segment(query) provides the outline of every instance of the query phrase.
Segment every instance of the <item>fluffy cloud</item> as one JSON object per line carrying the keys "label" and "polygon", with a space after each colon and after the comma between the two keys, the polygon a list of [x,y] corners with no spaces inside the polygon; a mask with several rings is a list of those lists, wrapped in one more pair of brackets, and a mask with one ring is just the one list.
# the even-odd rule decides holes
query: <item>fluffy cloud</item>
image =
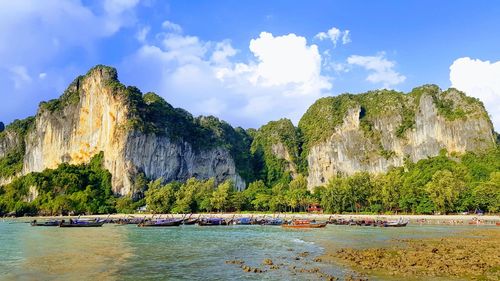
{"label": "fluffy cloud", "polygon": [[167,20],[162,23],[162,27],[167,30],[177,33],[182,33],[182,29],[180,25],[173,23]]}
{"label": "fluffy cloud", "polygon": [[478,60],[467,57],[456,59],[450,67],[450,76],[451,86],[465,92],[469,95],[479,98],[483,102],[491,117],[496,131],[500,131],[500,61],[494,62]]}
{"label": "fluffy cloud", "polygon": [[353,55],[347,58],[347,62],[348,64],[362,67],[371,72],[367,77],[366,80],[372,83],[382,83],[384,88],[390,88],[390,87],[401,83],[405,81],[406,77],[402,75],[394,70],[395,62],[391,61],[386,58],[384,53],[381,53],[375,56],[365,56]]}
{"label": "fluffy cloud", "polygon": [[[234,57],[239,51],[233,48],[230,41],[226,40],[219,42],[205,42],[194,36],[182,35],[177,32],[157,35],[161,39],[154,44],[142,46],[135,54],[124,60],[122,67],[125,81],[139,86],[145,90],[156,90],[175,106],[186,108],[195,114],[215,114],[223,119],[231,121],[235,125],[248,126],[259,126],[270,120],[287,117],[296,122],[308,107],[326,91],[331,90],[331,82],[321,74],[321,58],[317,46],[308,44],[306,38],[293,34],[274,36],[270,33],[264,32],[249,42],[249,49],[253,57],[247,61],[239,61]],[[142,69],[138,74],[136,69]]]}
{"label": "fluffy cloud", "polygon": [[348,30],[342,31],[336,27],[332,27],[332,28],[325,32],[320,32],[313,37],[321,41],[328,39],[330,39],[334,46],[336,46],[338,41],[341,40],[342,44],[346,44],[350,42],[351,42],[350,35],[350,31]]}
{"label": "fluffy cloud", "polygon": [[148,35],[150,31],[150,26],[145,26],[141,28],[140,28],[135,35],[135,37],[139,42],[143,43],[145,42]]}
{"label": "fluffy cloud", "polygon": [[[86,70],[74,68],[71,64],[84,64],[85,56],[95,53],[95,44],[98,40],[111,36],[123,27],[133,25],[136,20],[134,9],[138,2],[137,0],[110,0],[102,1],[90,6],[85,6],[81,1],[63,1],[49,0],[45,1],[28,0],[24,1],[0,1],[0,59],[0,96],[3,101],[0,105],[0,117],[3,121],[8,122],[15,118],[23,117],[34,112],[38,104],[32,101],[56,97],[77,74]],[[40,73],[46,73],[37,79],[32,79]]]}

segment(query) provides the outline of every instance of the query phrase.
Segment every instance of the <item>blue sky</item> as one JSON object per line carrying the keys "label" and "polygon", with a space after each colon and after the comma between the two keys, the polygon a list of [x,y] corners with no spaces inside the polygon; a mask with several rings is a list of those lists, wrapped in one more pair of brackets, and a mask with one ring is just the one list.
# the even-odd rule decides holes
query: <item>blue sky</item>
{"label": "blue sky", "polygon": [[143,92],[155,91],[175,106],[184,108],[196,115],[215,115],[234,125],[246,127],[256,127],[282,117],[290,118],[296,123],[305,111],[317,98],[346,92],[357,93],[378,88],[390,88],[407,92],[419,85],[433,83],[443,88],[454,86],[484,101],[498,132],[500,125],[500,12],[500,4],[495,1],[158,1],[152,0],[58,1],[0,1],[0,121],[6,123],[35,114],[38,102],[58,97],[72,80],[98,63],[117,67],[120,80],[127,85],[137,85]]}

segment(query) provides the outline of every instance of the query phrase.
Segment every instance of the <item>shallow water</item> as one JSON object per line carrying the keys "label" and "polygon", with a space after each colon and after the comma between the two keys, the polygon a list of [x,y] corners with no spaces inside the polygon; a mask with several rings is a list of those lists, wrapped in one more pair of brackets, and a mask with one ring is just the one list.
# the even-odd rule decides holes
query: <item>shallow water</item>
{"label": "shallow water", "polygon": [[[323,247],[368,247],[383,246],[391,243],[391,239],[450,236],[475,227],[467,226],[409,226],[405,228],[353,227],[328,225],[325,229],[303,230],[290,230],[272,226],[217,226],[209,227],[189,226],[158,228],[138,228],[133,225],[120,226],[114,225],[105,225],[101,228],[81,228],[33,227],[26,223],[11,221],[0,222],[0,280],[7,280],[318,280],[317,273],[295,273],[289,269],[294,266],[301,268],[319,267],[323,272],[341,277],[352,270],[341,265],[317,263],[312,260],[323,253]],[[268,270],[263,273],[245,273],[238,265],[225,263],[226,260],[243,260],[248,265]],[[286,264],[277,270],[271,270],[261,264],[266,257],[277,263]],[[310,252],[309,256],[294,260],[302,252]]]}

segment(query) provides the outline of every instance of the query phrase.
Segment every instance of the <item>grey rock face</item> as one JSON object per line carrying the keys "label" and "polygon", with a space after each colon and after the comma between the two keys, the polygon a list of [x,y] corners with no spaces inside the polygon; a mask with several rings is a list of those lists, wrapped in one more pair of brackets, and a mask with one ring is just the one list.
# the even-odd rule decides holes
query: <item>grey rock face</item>
{"label": "grey rock face", "polygon": [[[111,172],[113,192],[123,195],[131,193],[131,181],[134,175],[141,171],[151,179],[163,178],[165,182],[177,180],[182,181],[192,177],[203,179],[214,177],[219,182],[232,178],[239,188],[244,188],[245,183],[237,173],[234,161],[228,151],[220,147],[195,152],[188,142],[172,142],[166,137],[143,133],[128,129],[129,108],[123,96],[118,95],[109,84],[110,74],[100,69],[96,69],[76,84],[72,90],[79,90],[79,101],[54,111],[40,109],[36,117],[35,126],[26,137],[26,149],[22,174],[41,171],[47,168],[55,168],[62,162],[74,164],[87,163],[95,155],[102,151],[104,152],[104,167]],[[19,141],[14,136],[0,139],[0,158]],[[3,179],[4,183],[11,180]]]}
{"label": "grey rock face", "polygon": [[210,178],[215,178],[217,182],[221,182],[227,179],[232,179],[240,190],[244,187],[244,182],[236,172],[234,162],[231,156],[227,150],[220,148],[198,151],[194,151],[191,145],[186,142],[173,142],[167,137],[148,135],[135,132],[128,135],[125,152],[126,165],[132,169],[138,169],[143,172],[149,178],[163,178],[164,181],[168,182],[176,180],[184,181],[192,177],[205,179]]}
{"label": "grey rock face", "polygon": [[[441,150],[445,149],[449,152],[463,153],[467,151],[478,151],[492,146],[494,142],[492,126],[487,118],[483,118],[484,114],[474,114],[463,119],[448,120],[439,114],[431,95],[423,94],[420,99],[419,105],[415,113],[415,125],[413,129],[406,131],[404,137],[397,137],[396,132],[402,121],[400,112],[389,113],[373,120],[373,130],[380,134],[380,142],[376,141],[372,138],[366,137],[360,127],[360,106],[349,109],[341,125],[337,127],[328,140],[312,147],[307,157],[308,165],[308,184],[310,188],[326,184],[330,178],[339,175],[350,175],[360,171],[366,171],[372,173],[386,172],[391,166],[402,166],[406,156],[414,162],[432,156],[438,155]],[[386,155],[382,155],[382,151],[386,151]]]}
{"label": "grey rock face", "polygon": [[20,146],[23,140],[20,137],[17,133],[11,131],[7,131],[3,133],[5,135],[2,137],[0,137],[0,158],[4,157],[11,151],[15,149]]}

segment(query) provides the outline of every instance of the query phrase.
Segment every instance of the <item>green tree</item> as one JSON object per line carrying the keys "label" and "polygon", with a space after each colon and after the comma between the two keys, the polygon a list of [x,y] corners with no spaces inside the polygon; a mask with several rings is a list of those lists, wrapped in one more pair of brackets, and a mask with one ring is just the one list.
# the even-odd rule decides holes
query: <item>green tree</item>
{"label": "green tree", "polygon": [[375,178],[373,183],[375,188],[378,192],[374,192],[372,196],[378,198],[382,204],[383,209],[386,210],[393,211],[397,210],[400,199],[400,189],[402,185],[402,169],[393,169],[384,175],[380,175]]}
{"label": "green tree", "polygon": [[286,193],[285,198],[288,206],[292,211],[299,210],[305,210],[308,204],[312,202],[309,192],[307,188],[307,181],[303,175],[299,174],[291,181],[289,185],[289,189]]}
{"label": "green tree", "polygon": [[179,184],[175,182],[169,183],[165,185],[162,185],[162,180],[161,178],[148,183],[148,189],[146,192],[146,202],[148,210],[149,210],[155,213],[169,213],[175,201],[175,193],[178,188]]}
{"label": "green tree", "polygon": [[371,176],[366,172],[359,172],[348,178],[347,183],[347,199],[350,206],[350,210],[358,212],[364,208],[368,205],[368,198],[370,197],[370,193],[372,189]]}
{"label": "green tree", "polygon": [[425,186],[426,191],[429,195],[429,197],[434,204],[436,209],[437,210],[445,214],[448,211],[454,210],[455,204],[461,191],[465,189],[465,185],[464,182],[451,172],[448,170],[439,170],[432,176],[432,180]]}
{"label": "green tree", "polygon": [[325,210],[326,212],[333,213],[341,213],[346,210],[347,200],[347,196],[348,196],[347,192],[348,186],[346,178],[341,178],[335,177],[330,180],[325,188],[321,193],[321,205]]}
{"label": "green tree", "polygon": [[230,200],[232,193],[234,190],[234,183],[230,180],[226,180],[226,181],[219,185],[216,190],[212,193],[212,197],[210,200],[210,202],[212,206],[215,210],[221,211],[225,211],[230,205]]}
{"label": "green tree", "polygon": [[198,203],[196,199],[196,195],[199,190],[203,190],[206,183],[205,181],[194,178],[190,178],[183,184],[181,186],[179,190],[176,194],[176,200],[175,205],[173,211],[179,213],[187,213],[194,212],[198,210]]}
{"label": "green tree", "polygon": [[272,196],[269,203],[269,207],[271,211],[278,211],[280,212],[285,210],[287,205],[287,200],[286,195],[289,189],[287,184],[280,182],[279,182],[272,187]]}
{"label": "green tree", "polygon": [[490,175],[490,180],[479,184],[475,187],[473,191],[476,203],[476,207],[485,211],[496,212],[500,212],[500,172],[492,172]]}
{"label": "green tree", "polygon": [[211,203],[210,203],[213,191],[214,191],[215,187],[215,180],[216,179],[212,178],[202,182],[201,186],[198,188],[194,196],[194,199],[196,203],[197,209],[194,211],[210,211],[213,209]]}
{"label": "green tree", "polygon": [[238,212],[239,212],[245,209],[248,205],[248,200],[243,192],[237,191],[232,193],[231,200],[230,198],[231,203],[230,205]]}
{"label": "green tree", "polygon": [[135,206],[134,202],[131,196],[124,196],[117,199],[115,207],[118,213],[120,213],[127,214],[134,213],[136,209]]}

